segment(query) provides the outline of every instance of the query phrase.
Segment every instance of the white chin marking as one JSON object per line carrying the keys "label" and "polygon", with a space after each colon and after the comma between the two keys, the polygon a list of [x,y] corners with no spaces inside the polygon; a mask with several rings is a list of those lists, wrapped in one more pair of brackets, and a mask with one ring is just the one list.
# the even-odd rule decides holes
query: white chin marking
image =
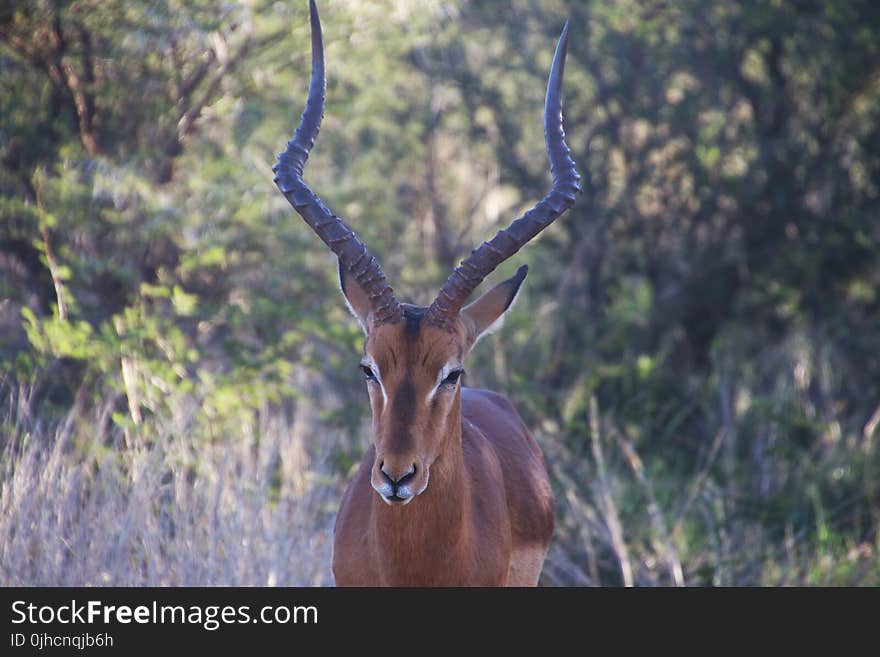
{"label": "white chin marking", "polygon": [[404,506],[411,502],[415,496],[408,497],[404,499],[400,500],[395,500],[393,501],[388,497],[384,495],[380,494],[380,496],[384,502],[390,506],[399,505]]}

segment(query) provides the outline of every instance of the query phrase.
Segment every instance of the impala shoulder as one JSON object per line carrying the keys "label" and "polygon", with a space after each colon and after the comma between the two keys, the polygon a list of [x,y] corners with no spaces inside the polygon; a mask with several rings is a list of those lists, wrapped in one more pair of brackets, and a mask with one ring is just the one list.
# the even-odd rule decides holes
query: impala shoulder
{"label": "impala shoulder", "polygon": [[478,389],[463,389],[462,404],[462,410],[463,428],[467,428],[465,423],[470,422],[477,426],[491,441],[504,436],[518,435],[525,438],[528,443],[533,440],[524,422],[512,403],[507,397],[494,391]]}
{"label": "impala shoulder", "polygon": [[462,388],[462,398],[463,412],[482,410],[488,410],[501,411],[518,416],[518,414],[512,402],[504,395],[491,390],[471,388]]}

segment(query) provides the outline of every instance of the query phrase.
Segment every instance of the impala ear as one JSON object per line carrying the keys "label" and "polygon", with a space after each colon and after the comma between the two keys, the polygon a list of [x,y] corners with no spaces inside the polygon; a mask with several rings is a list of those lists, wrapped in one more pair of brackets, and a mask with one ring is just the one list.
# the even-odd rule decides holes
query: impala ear
{"label": "impala ear", "polygon": [[370,324],[370,315],[372,309],[369,296],[357,281],[347,270],[340,261],[338,269],[340,287],[346,301],[346,305],[357,320],[366,335]]}
{"label": "impala ear", "polygon": [[481,296],[475,301],[461,310],[461,317],[467,330],[471,347],[482,337],[502,327],[504,313],[511,307],[515,300],[528,271],[528,267],[524,265],[518,269],[514,276],[500,283]]}

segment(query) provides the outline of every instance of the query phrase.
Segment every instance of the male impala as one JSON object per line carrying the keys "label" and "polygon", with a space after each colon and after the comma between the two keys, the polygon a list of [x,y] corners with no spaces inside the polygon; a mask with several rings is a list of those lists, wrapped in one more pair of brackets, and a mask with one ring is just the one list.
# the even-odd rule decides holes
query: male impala
{"label": "male impala", "polygon": [[462,388],[463,359],[481,336],[491,330],[512,303],[526,275],[526,266],[466,307],[464,302],[488,274],[572,205],[579,190],[579,177],[564,140],[561,111],[561,92],[568,28],[563,29],[551,68],[544,110],[545,133],[553,180],[552,190],[532,209],[471,253],[452,273],[429,308],[398,303],[377,262],[353,232],[305,184],[301,175],[322,120],[325,82],[321,28],[314,0],[310,0],[312,70],[307,103],[298,130],[274,166],[276,184],[300,215],[338,257],[341,290],[367,336],[361,362],[372,409],[372,443],[342,501],[335,528],[333,568],[336,584],[362,586],[537,585],[554,526],[553,498],[541,451],[508,399],[491,391]]}

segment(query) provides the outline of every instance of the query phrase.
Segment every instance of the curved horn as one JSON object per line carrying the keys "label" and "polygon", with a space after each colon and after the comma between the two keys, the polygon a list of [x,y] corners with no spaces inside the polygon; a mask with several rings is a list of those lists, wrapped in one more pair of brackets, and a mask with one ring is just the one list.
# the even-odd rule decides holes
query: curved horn
{"label": "curved horn", "polygon": [[438,327],[448,328],[457,316],[465,301],[484,278],[573,205],[577,194],[581,191],[579,183],[580,178],[565,141],[562,123],[562,84],[568,37],[568,22],[566,22],[557,45],[549,77],[544,110],[544,131],[553,182],[552,190],[530,210],[516,220],[506,229],[500,230],[491,241],[485,242],[472,252],[450,275],[426,314],[426,320]]}
{"label": "curved horn", "polygon": [[395,323],[402,320],[402,310],[378,263],[351,229],[328,209],[322,201],[302,180],[303,169],[320,128],[323,112],[325,90],[326,86],[321,25],[314,0],[310,0],[312,67],[308,98],[300,125],[273,167],[275,183],[294,208],[321,239],[337,256],[341,265],[346,268],[369,296],[375,324]]}

